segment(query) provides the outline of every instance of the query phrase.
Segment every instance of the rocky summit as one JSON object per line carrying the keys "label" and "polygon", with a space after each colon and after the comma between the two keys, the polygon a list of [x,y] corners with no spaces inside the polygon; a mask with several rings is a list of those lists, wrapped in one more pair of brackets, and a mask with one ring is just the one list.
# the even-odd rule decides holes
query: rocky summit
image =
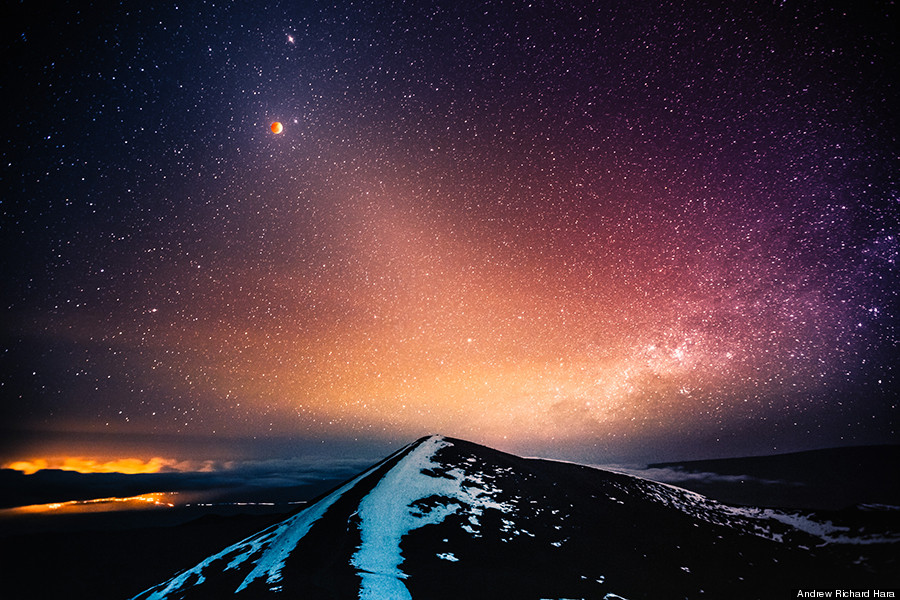
{"label": "rocky summit", "polygon": [[896,586],[897,511],[889,507],[859,507],[849,511],[829,513],[725,505],[690,491],[628,475],[575,464],[542,459],[526,459],[460,440],[432,435],[415,441],[328,493],[289,518],[221,551],[137,596],[136,600],[213,598],[396,599],[537,599],[740,598],[787,597],[791,589],[849,587]]}

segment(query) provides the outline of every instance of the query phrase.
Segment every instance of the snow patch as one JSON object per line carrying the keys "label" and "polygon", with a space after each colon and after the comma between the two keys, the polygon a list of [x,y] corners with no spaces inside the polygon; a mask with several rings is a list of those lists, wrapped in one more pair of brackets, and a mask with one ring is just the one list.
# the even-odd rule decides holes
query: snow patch
{"label": "snow patch", "polygon": [[439,449],[453,445],[440,436],[434,436],[422,442],[388,472],[359,504],[361,543],[350,562],[358,570],[361,577],[360,600],[391,599],[407,599],[411,597],[402,580],[407,577],[400,566],[403,561],[400,545],[402,538],[411,531],[430,524],[438,524],[451,514],[465,514],[469,523],[462,528],[474,535],[478,535],[480,527],[479,517],[485,509],[492,508],[507,513],[512,511],[512,506],[494,501],[492,497],[498,490],[489,485],[483,473],[467,473],[459,468],[448,469],[432,460]]}
{"label": "snow patch", "polygon": [[224,570],[236,569],[255,556],[259,556],[255,562],[255,566],[235,591],[236,593],[244,589],[254,580],[265,575],[272,591],[279,591],[281,586],[276,585],[281,579],[281,571],[287,557],[310,528],[342,495],[379,467],[380,462],[348,482],[324,498],[295,515],[227,548],[165,582],[145,597],[146,591],[135,597],[144,600],[163,600],[185,588],[194,587],[205,582],[204,571],[215,562],[231,558]]}
{"label": "snow patch", "polygon": [[[791,513],[775,509],[731,506],[708,498],[698,493],[665,483],[657,482],[630,475],[643,495],[666,506],[673,507],[698,520],[731,528],[781,543],[785,542],[785,536],[793,536],[798,533],[812,536],[821,540],[821,544],[837,544],[860,545],[900,542],[900,534],[893,533],[889,534],[866,535],[852,532],[849,527],[838,526],[828,520],[816,519],[814,515],[805,515],[795,512]],[[627,495],[629,491],[624,485],[616,485]]]}

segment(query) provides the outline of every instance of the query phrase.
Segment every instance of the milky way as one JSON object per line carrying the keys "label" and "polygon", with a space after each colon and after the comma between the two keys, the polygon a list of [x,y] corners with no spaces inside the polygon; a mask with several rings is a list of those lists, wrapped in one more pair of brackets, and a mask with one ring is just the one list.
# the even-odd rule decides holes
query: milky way
{"label": "milky way", "polygon": [[195,6],[87,5],[50,14],[20,13],[15,38],[5,44],[2,232],[3,238],[2,418],[9,435],[1,459],[35,458],[51,440],[89,447],[94,436],[144,440],[146,456],[167,456],[152,438],[351,437],[403,440],[435,431],[519,450],[566,446],[613,454],[722,455],[896,440],[898,231],[896,54],[893,4],[799,6],[792,1],[723,7],[692,2],[666,8],[620,3],[367,3],[351,6],[203,2]]}

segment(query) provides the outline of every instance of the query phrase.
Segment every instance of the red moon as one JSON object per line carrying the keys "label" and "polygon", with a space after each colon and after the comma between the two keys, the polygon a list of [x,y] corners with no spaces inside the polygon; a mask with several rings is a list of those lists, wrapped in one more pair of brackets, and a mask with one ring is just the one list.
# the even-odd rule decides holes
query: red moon
{"label": "red moon", "polygon": [[271,123],[270,127],[271,131],[275,134],[280,134],[283,130],[283,126],[281,122],[277,121]]}

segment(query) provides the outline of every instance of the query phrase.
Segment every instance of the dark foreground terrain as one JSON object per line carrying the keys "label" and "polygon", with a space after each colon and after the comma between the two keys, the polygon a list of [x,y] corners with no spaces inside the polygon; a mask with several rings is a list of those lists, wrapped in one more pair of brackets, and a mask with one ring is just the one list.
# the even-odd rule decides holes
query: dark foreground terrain
{"label": "dark foreground terrain", "polygon": [[236,597],[241,598],[300,597],[310,599],[345,598],[495,599],[590,598],[786,598],[791,589],[815,586],[819,589],[897,587],[900,512],[887,506],[869,506],[834,512],[763,509],[722,504],[690,491],[622,474],[567,463],[518,457],[459,440],[433,436],[412,443],[290,518],[219,552],[139,595],[139,599]]}
{"label": "dark foreground terrain", "polygon": [[282,519],[286,515],[240,515],[228,516],[208,515],[181,525],[21,534],[0,538],[0,579],[3,583],[0,597],[11,600],[75,598],[118,599],[129,598],[158,581],[224,547]]}
{"label": "dark foreground terrain", "polygon": [[[98,518],[93,526],[61,531],[0,533],[2,598],[210,598],[473,598],[786,598],[794,588],[841,589],[900,588],[900,510],[878,503],[837,509],[757,508],[724,504],[687,490],[618,473],[549,460],[525,459],[459,440],[434,436],[414,442],[293,514],[211,515],[176,525],[156,526],[142,514],[145,526],[124,528],[133,517]],[[814,458],[789,456],[788,466],[777,466],[778,460],[706,464],[681,463],[657,466],[687,472],[733,475],[731,495],[739,492],[744,481],[767,481],[770,488]],[[867,476],[890,470],[890,449]],[[891,485],[876,481],[871,487],[879,491]],[[799,482],[789,486],[795,499]]]}

